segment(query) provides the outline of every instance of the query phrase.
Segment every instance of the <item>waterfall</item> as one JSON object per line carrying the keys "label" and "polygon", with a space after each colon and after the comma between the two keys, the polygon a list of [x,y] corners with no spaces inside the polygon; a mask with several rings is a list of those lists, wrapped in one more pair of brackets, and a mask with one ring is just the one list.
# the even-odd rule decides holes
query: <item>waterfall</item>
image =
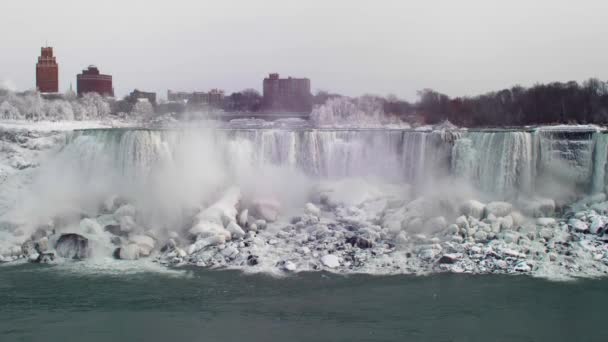
{"label": "waterfall", "polygon": [[477,185],[481,190],[492,193],[507,195],[520,191],[532,191],[535,172],[535,140],[532,134],[528,132],[515,132],[503,131],[501,132],[471,132],[456,141],[453,152],[452,166],[455,174]]}
{"label": "waterfall", "polygon": [[468,132],[446,131],[378,130],[328,130],[237,129],[233,130],[178,131],[158,130],[99,130],[75,132],[63,150],[76,156],[83,171],[114,169],[133,180],[140,181],[151,178],[154,170],[172,168],[193,168],[208,173],[211,169],[227,178],[241,178],[254,175],[260,167],[272,166],[299,172],[315,179],[338,179],[348,177],[375,177],[386,181],[421,186],[450,175],[463,179],[485,192],[503,197],[515,196],[520,193],[531,195],[549,184],[580,189],[589,189],[593,192],[603,191],[605,184],[608,143],[608,136],[596,131],[566,131],[548,130],[526,131],[474,131]]}
{"label": "waterfall", "polygon": [[592,194],[604,192],[605,188],[607,156],[608,152],[608,135],[602,133],[594,134],[594,143],[593,166],[593,175],[591,189]]}

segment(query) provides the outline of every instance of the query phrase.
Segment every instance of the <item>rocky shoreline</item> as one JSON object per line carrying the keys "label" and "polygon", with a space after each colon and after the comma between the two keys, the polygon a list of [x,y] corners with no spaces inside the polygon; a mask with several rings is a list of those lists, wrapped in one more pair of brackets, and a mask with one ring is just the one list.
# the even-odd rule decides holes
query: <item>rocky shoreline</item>
{"label": "rocky shoreline", "polygon": [[[191,228],[180,231],[164,231],[148,230],[140,223],[136,207],[119,197],[107,200],[102,215],[82,219],[77,225],[67,229],[51,224],[38,228],[26,242],[11,249],[0,257],[0,263],[24,259],[39,263],[55,263],[67,260],[82,260],[93,257],[111,257],[129,260],[148,258],[168,267],[191,265],[203,267],[240,269],[246,272],[285,273],[323,270],[337,273],[402,274],[424,274],[436,272],[483,274],[527,274],[549,278],[598,277],[608,275],[608,202],[604,193],[586,198],[572,205],[561,218],[526,216],[516,210],[512,204],[504,202],[483,203],[469,199],[457,206],[451,216],[460,215],[450,221],[442,217],[426,217],[422,211],[433,212],[432,204],[435,200],[420,198],[407,202],[381,196],[346,205],[325,194],[317,194],[318,203],[307,203],[298,216],[282,217],[280,204],[272,200],[260,200],[244,203],[238,188],[231,188],[225,192],[217,202],[199,211],[192,219]],[[554,207],[549,199],[536,202],[533,212],[539,215],[553,213]]]}

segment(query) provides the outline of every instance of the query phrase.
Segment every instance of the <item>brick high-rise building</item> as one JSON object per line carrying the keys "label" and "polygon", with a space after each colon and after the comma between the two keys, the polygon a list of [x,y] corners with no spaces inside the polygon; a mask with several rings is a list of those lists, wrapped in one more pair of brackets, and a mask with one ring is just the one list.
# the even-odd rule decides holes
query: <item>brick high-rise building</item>
{"label": "brick high-rise building", "polygon": [[305,78],[301,79],[289,77],[286,79],[281,79],[277,73],[273,73],[263,80],[263,109],[271,111],[280,111],[302,113],[310,113],[312,110],[312,104],[311,83],[309,79]]}
{"label": "brick high-rise building", "polygon": [[56,63],[56,59],[53,55],[53,47],[41,47],[41,54],[38,58],[38,61],[36,65],[36,89],[42,93],[57,93],[59,88],[58,77],[58,64]]}
{"label": "brick high-rise building", "polygon": [[96,66],[91,65],[80,74],[77,75],[77,90],[78,96],[82,96],[87,93],[97,93],[104,96],[114,96],[114,91],[112,83],[112,75],[105,75],[101,74]]}

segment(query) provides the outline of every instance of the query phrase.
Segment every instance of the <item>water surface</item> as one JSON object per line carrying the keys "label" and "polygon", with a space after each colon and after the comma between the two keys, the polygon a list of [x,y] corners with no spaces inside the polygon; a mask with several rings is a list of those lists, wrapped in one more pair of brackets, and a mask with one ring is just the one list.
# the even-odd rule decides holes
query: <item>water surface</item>
{"label": "water surface", "polygon": [[68,272],[60,267],[40,267],[36,265],[21,265],[0,267],[0,341],[7,341],[574,341],[608,341],[607,315],[608,301],[607,280],[581,280],[573,282],[553,282],[521,276],[483,276],[453,275],[372,277],[368,276],[340,276],[323,273],[302,274],[281,279],[260,275],[245,275],[238,272],[189,269],[182,276],[150,272],[135,274],[97,274]]}

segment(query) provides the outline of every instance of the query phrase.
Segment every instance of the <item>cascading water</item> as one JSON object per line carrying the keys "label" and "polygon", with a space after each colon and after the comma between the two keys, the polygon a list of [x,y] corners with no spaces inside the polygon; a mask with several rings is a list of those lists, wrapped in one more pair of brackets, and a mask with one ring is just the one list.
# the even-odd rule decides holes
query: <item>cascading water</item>
{"label": "cascading water", "polygon": [[[255,266],[259,262],[269,269],[301,267],[313,271],[321,261],[326,267],[346,267],[369,273],[435,269],[438,250],[458,250],[448,258],[465,258],[472,272],[486,272],[487,265],[464,256],[478,253],[467,249],[470,241],[489,244],[514,256],[506,267],[502,262],[491,267],[497,272],[530,268],[519,263],[518,241],[524,241],[523,248],[546,248],[541,242],[554,236],[548,225],[566,235],[569,229],[601,231],[604,220],[596,215],[608,211],[604,193],[608,152],[608,136],[595,129],[496,131],[380,129],[288,129],[108,129],[73,131],[58,152],[36,170],[37,175],[9,215],[0,214],[0,226],[10,238],[0,248],[0,254],[14,258],[40,230],[82,234],[93,241],[101,257],[115,256],[132,260],[156,250],[163,264],[191,263],[208,266]],[[588,222],[554,220],[556,207],[583,195],[596,194],[593,210],[577,215]],[[328,253],[341,254],[342,261],[321,258]],[[170,243],[169,252],[160,252],[159,244]],[[461,271],[464,266],[455,261],[453,271]],[[351,247],[369,251],[359,256]],[[496,260],[504,261],[506,254]]]}
{"label": "cascading water", "polygon": [[453,152],[452,166],[456,175],[463,177],[477,185],[482,191],[508,196],[520,191],[533,192],[533,182],[535,175],[536,167],[535,138],[530,132],[506,132],[470,132],[456,142]]}
{"label": "cascading water", "polygon": [[[405,182],[416,185],[432,182],[435,178],[451,175],[466,179],[484,192],[506,197],[521,194],[532,195],[538,185],[551,179],[558,182],[575,184],[580,188],[601,191],[604,184],[608,139],[604,134],[589,131],[573,132],[538,131],[454,132],[391,130],[211,130],[203,132],[151,130],[100,130],[75,132],[63,152],[77,155],[84,169],[114,168],[135,179],[144,180],[153,169],[175,163],[183,144],[191,144],[195,156],[183,156],[180,167],[189,168],[188,158],[195,160],[197,155],[206,159],[228,174],[252,174],[256,168],[271,165],[298,171],[311,177],[323,179],[338,179],[348,177],[377,177],[392,182]],[[213,154],[212,158],[200,154]]]}

